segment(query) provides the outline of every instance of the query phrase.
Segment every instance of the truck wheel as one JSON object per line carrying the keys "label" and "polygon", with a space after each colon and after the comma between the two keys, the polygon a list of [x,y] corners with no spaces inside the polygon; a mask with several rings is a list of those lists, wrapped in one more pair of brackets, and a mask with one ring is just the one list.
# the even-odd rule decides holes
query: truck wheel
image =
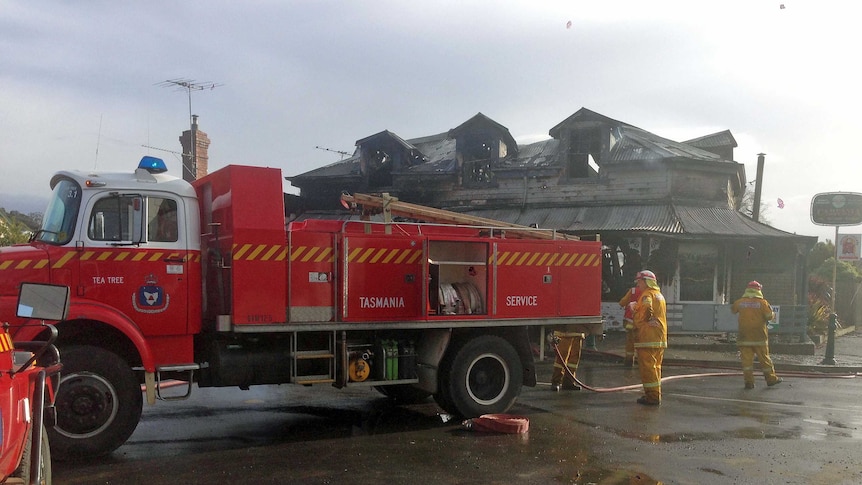
{"label": "truck wheel", "polygon": [[438,393],[434,394],[433,397],[434,401],[445,411],[450,414],[460,414],[457,408],[451,399],[447,394],[447,392],[441,389]]}
{"label": "truck wheel", "polygon": [[60,383],[55,402],[57,425],[48,431],[56,459],[62,460],[84,457],[92,457],[109,453],[123,444],[133,433],[141,417],[143,399],[140,385],[128,363],[112,352],[97,347],[81,345],[64,348],[60,351],[62,366]]}
{"label": "truck wheel", "polygon": [[416,404],[424,401],[432,394],[409,384],[397,384],[399,385],[378,386],[374,386],[377,391],[399,404]]}
{"label": "truck wheel", "polygon": [[519,356],[512,346],[505,340],[499,337],[486,335],[470,340],[456,351],[447,372],[443,372],[444,380],[441,384],[442,389],[440,396],[446,405],[451,404],[459,414],[465,417],[475,417],[484,414],[495,414],[505,412],[512,406],[522,387],[523,369]]}
{"label": "truck wheel", "polygon": [[[31,426],[27,433],[21,460],[18,467],[11,476],[16,478],[20,478],[23,483],[28,484],[31,482],[31,478],[30,471],[31,463],[34,458],[32,451],[32,439],[33,427]],[[43,425],[40,431],[42,433],[41,444],[41,460],[40,464],[41,472],[41,485],[52,485],[51,454],[49,440],[46,429]]]}

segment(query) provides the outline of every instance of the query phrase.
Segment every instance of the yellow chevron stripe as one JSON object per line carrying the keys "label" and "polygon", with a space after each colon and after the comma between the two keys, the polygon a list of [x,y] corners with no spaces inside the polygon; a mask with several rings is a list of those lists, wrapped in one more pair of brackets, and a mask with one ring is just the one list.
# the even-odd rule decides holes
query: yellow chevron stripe
{"label": "yellow chevron stripe", "polygon": [[63,267],[74,255],[74,252],[70,251],[65,254],[57,261],[56,261],[52,267],[53,268],[55,269]]}
{"label": "yellow chevron stripe", "polygon": [[418,259],[422,256],[422,251],[418,250],[415,250],[412,255],[407,262],[407,264],[412,264],[416,263]]}
{"label": "yellow chevron stripe", "polygon": [[409,255],[410,257],[410,251],[405,249],[401,253],[397,259],[395,260],[395,264],[401,264]]}
{"label": "yellow chevron stripe", "polygon": [[273,245],[261,258],[261,260],[266,261],[270,260],[275,253],[280,249],[280,245]]}
{"label": "yellow chevron stripe", "polygon": [[306,253],[302,256],[301,261],[304,262],[308,262],[314,255],[319,249],[318,247],[310,247]]}
{"label": "yellow chevron stripe", "polygon": [[236,248],[237,244],[234,244],[233,247],[234,249],[233,260],[241,260],[243,256],[252,246],[252,244],[243,244],[241,248],[237,251]]}
{"label": "yellow chevron stripe", "polygon": [[384,248],[382,248],[377,251],[369,262],[370,263],[377,263],[377,262],[384,254],[388,252],[388,250]]}
{"label": "yellow chevron stripe", "polygon": [[315,260],[315,262],[323,262],[325,261],[330,262],[334,262],[333,251],[331,247],[325,247],[318,256]]}
{"label": "yellow chevron stripe", "polygon": [[395,256],[399,254],[399,253],[403,251],[398,249],[394,249],[390,251],[389,251],[386,257],[381,262],[385,264],[389,263]]}
{"label": "yellow chevron stripe", "polygon": [[[80,252],[71,250],[66,252],[52,265],[49,259],[45,258],[36,260],[28,259],[2,261],[0,265],[0,270],[15,269],[13,270],[42,269],[48,267],[55,269],[63,268],[78,255],[79,261],[88,262],[158,262],[167,254],[172,258],[184,257],[187,262],[200,262],[200,254],[192,251],[185,252],[181,251],[169,253],[162,251],[135,251],[91,250]],[[281,246],[274,246],[266,253],[269,258],[281,249]]]}
{"label": "yellow chevron stripe", "polygon": [[365,261],[375,250],[375,248],[366,248],[362,254],[357,260],[357,262],[361,263]]}
{"label": "yellow chevron stripe", "polygon": [[303,253],[308,248],[305,246],[300,246],[298,247],[293,249],[290,256],[290,260],[292,261],[296,261]]}
{"label": "yellow chevron stripe", "polygon": [[[573,266],[598,266],[600,263],[600,256],[596,254],[580,253],[555,253],[505,252],[497,253],[497,266],[502,266],[506,265],[513,266]],[[494,265],[494,256],[492,253],[487,260],[489,265]]]}
{"label": "yellow chevron stripe", "polygon": [[246,259],[249,260],[255,260],[258,256],[266,247],[265,245],[257,245],[250,255],[248,255]]}
{"label": "yellow chevron stripe", "polygon": [[0,334],[0,351],[5,352],[13,350],[14,348],[11,338],[8,333]]}

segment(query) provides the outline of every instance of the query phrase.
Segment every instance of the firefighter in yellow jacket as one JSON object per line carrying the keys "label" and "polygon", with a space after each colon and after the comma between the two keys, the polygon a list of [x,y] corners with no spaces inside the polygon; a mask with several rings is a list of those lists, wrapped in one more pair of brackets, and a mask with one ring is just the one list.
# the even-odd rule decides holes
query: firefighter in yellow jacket
{"label": "firefighter in yellow jacket", "polygon": [[664,351],[667,346],[667,334],[666,303],[653,272],[645,270],[638,273],[636,277],[636,288],[641,292],[635,305],[633,322],[635,331],[635,347],[639,369],[645,395],[638,399],[637,403],[645,405],[656,406],[661,405],[661,369]]}
{"label": "firefighter in yellow jacket", "polygon": [[768,351],[768,334],[767,323],[774,318],[774,314],[768,301],[763,297],[761,284],[756,281],[750,281],[742,297],[734,302],[731,308],[732,313],[738,314],[738,335],[737,342],[740,352],[741,363],[744,377],[745,389],[751,389],[755,387],[753,370],[754,356],[757,355],[764,376],[768,386],[773,386],[783,381],[776,374]]}

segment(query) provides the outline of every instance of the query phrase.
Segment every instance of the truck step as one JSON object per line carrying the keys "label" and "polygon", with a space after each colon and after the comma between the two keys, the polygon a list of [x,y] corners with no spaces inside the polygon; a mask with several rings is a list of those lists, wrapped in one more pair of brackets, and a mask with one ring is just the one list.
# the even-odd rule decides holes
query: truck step
{"label": "truck step", "polygon": [[294,353],[294,357],[299,360],[316,359],[331,359],[335,357],[331,351],[327,350],[310,350],[306,351],[298,351]]}
{"label": "truck step", "polygon": [[311,384],[315,384],[332,383],[336,380],[327,375],[318,375],[316,376],[298,376],[294,378],[293,383],[306,385]]}

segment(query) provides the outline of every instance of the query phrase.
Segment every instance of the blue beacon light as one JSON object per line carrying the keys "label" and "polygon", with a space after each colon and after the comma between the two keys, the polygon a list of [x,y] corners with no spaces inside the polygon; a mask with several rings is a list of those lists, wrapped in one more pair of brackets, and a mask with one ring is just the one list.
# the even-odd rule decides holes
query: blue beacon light
{"label": "blue beacon light", "polygon": [[167,172],[167,168],[165,162],[161,159],[156,157],[148,156],[143,156],[138,166],[139,169],[143,169],[152,174],[155,173],[162,173]]}

